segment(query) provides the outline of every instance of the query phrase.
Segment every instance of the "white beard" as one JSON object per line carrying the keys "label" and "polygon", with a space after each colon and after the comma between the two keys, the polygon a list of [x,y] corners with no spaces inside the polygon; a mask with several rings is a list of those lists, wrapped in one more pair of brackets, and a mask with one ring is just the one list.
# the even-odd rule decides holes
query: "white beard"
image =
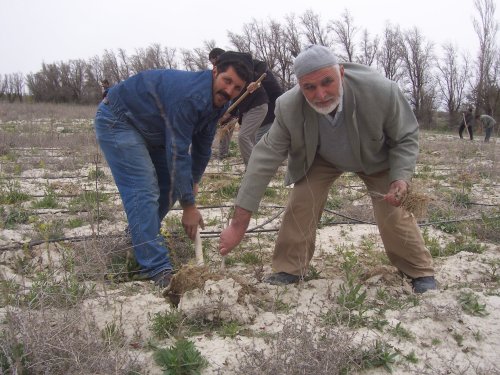
{"label": "white beard", "polygon": [[317,112],[321,114],[326,115],[332,112],[337,108],[341,101],[343,96],[343,86],[341,85],[339,89],[339,94],[332,104],[331,104],[326,107],[319,107],[310,101],[306,98],[306,100],[313,109]]}

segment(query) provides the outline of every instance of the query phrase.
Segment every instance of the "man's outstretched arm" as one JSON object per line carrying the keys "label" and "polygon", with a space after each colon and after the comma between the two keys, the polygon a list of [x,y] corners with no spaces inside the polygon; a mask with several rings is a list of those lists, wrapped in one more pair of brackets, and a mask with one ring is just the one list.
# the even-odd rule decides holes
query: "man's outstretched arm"
{"label": "man's outstretched arm", "polygon": [[241,242],[244,236],[249,224],[252,214],[252,212],[242,208],[238,206],[235,206],[235,210],[231,221],[228,227],[224,229],[221,233],[219,243],[219,251],[222,256],[226,255],[235,247]]}

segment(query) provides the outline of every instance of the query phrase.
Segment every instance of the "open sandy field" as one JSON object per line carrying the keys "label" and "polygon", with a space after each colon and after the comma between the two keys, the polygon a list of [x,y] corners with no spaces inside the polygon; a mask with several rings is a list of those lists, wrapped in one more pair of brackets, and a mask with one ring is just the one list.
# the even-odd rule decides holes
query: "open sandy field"
{"label": "open sandy field", "polygon": [[194,266],[194,246],[181,232],[180,211],[176,206],[165,220],[163,233],[172,247],[172,258],[178,272],[170,293],[167,297],[149,281],[140,279],[125,232],[126,220],[111,174],[96,144],[92,126],[92,109],[44,109],[21,106],[14,115],[10,108],[0,110],[0,352],[0,373],[27,374],[379,374],[500,374],[500,182],[499,165],[500,149],[496,138],[485,144],[479,134],[474,141],[458,140],[458,135],[421,131],[420,154],[413,187],[427,199],[417,217],[427,245],[434,257],[439,290],[415,296],[409,284],[388,261],[372,215],[370,194],[355,175],[345,174],[332,188],[317,234],[317,247],[310,270],[304,282],[288,287],[267,285],[262,279],[269,273],[274,243],[289,189],[283,186],[284,165],[267,190],[259,214],[254,217],[244,242],[223,261],[217,251],[219,231],[226,226],[244,169],[235,144],[231,146],[231,157],[222,161],[212,159],[200,187],[199,200],[206,226],[202,233],[205,268]]}

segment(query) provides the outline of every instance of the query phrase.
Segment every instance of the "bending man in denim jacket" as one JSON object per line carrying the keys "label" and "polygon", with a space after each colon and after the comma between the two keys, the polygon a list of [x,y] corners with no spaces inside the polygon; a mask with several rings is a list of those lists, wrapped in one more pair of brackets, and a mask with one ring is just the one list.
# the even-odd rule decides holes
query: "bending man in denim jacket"
{"label": "bending man in denim jacket", "polygon": [[179,201],[183,209],[182,224],[187,235],[194,240],[198,225],[203,226],[203,221],[194,201],[198,185],[209,160],[217,121],[227,109],[228,102],[238,96],[248,82],[253,69],[251,56],[243,53],[227,52],[220,57],[217,65],[211,70],[192,72],[173,70],[154,70],[141,72],[109,89],[107,100],[99,105],[95,119],[96,136],[112,173],[123,203],[127,217],[136,259],[146,277],[150,278],[161,288],[169,285],[172,269],[165,241],[160,232],[161,222],[175,202]]}

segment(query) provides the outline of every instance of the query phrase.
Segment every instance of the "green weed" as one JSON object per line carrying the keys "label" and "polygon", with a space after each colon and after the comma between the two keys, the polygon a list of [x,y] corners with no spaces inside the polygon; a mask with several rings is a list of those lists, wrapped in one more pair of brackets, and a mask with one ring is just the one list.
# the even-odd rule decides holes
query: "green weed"
{"label": "green weed", "polygon": [[398,322],[396,326],[391,329],[391,334],[396,337],[405,339],[410,341],[414,340],[415,337],[412,332],[408,330],[401,325],[401,322]]}
{"label": "green weed", "polygon": [[14,204],[24,202],[30,199],[30,196],[27,194],[22,192],[19,181],[7,181],[5,185],[0,186],[0,204]]}
{"label": "green weed", "polygon": [[51,209],[58,208],[59,206],[57,199],[58,198],[55,192],[52,188],[48,187],[47,187],[44,195],[43,198],[38,201],[37,201],[32,204],[33,208],[42,209]]}
{"label": "green weed", "polygon": [[208,362],[195,347],[193,343],[185,339],[180,339],[171,347],[156,350],[153,355],[156,363],[163,369],[165,375],[200,375],[202,369],[208,366]]}
{"label": "green weed", "polygon": [[391,374],[392,372],[392,366],[395,362],[398,355],[391,346],[378,340],[377,340],[373,347],[363,352],[361,366],[364,369],[369,369],[373,368],[382,367]]}
{"label": "green weed", "polygon": [[218,332],[220,336],[224,337],[224,338],[228,337],[233,339],[234,338],[242,331],[243,327],[237,322],[224,322]]}
{"label": "green weed", "polygon": [[170,311],[156,313],[151,320],[152,323],[150,329],[156,338],[162,340],[174,336],[179,332],[182,322],[182,317],[181,313],[176,310]]}
{"label": "green weed", "polygon": [[489,314],[486,310],[486,305],[479,303],[479,297],[472,292],[461,291],[458,297],[458,301],[461,306],[463,311],[470,315],[479,316],[485,316]]}

